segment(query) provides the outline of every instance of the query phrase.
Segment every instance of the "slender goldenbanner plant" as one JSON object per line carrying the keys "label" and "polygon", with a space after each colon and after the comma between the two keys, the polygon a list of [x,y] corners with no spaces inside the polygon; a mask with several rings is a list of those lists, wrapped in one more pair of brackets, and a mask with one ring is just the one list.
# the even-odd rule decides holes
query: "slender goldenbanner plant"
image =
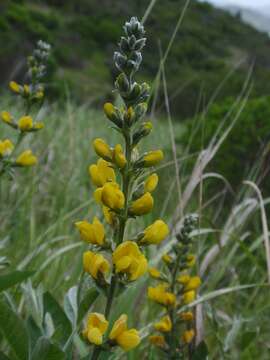
{"label": "slender goldenbanner plant", "polygon": [[200,277],[193,273],[196,262],[196,258],[192,251],[193,246],[193,242],[191,234],[196,224],[197,220],[196,216],[190,215],[185,218],[181,229],[177,235],[177,242],[169,253],[164,254],[162,258],[164,265],[162,269],[152,268],[149,269],[150,276],[158,282],[156,286],[148,288],[148,295],[149,299],[164,307],[166,312],[164,316],[159,321],[154,324],[154,329],[158,332],[149,337],[150,342],[160,350],[162,358],[175,359],[190,359],[195,346],[194,342],[195,336],[195,325],[194,321],[195,317],[194,311],[185,311],[181,310],[196,299],[196,293],[201,283]]}
{"label": "slender goldenbanner plant", "polygon": [[36,47],[31,57],[29,55],[27,64],[28,66],[26,77],[29,82],[26,84],[21,85],[14,81],[9,82],[9,89],[16,95],[18,99],[22,101],[22,115],[16,120],[10,111],[1,111],[1,120],[17,132],[17,138],[14,144],[9,138],[0,141],[0,176],[6,174],[12,177],[14,173],[14,168],[19,167],[27,167],[35,165],[38,160],[31,150],[27,149],[17,155],[16,154],[18,148],[27,134],[35,132],[43,128],[44,124],[38,121],[35,121],[31,115],[34,106],[38,107],[42,105],[44,97],[44,85],[42,82],[46,73],[46,69],[51,47],[46,42],[39,40]]}
{"label": "slender goldenbanner plant", "polygon": [[106,302],[104,313],[91,312],[88,316],[86,325],[83,331],[83,336],[93,347],[90,358],[98,359],[102,351],[111,351],[118,345],[126,352],[141,343],[139,333],[135,328],[128,329],[126,314],[122,314],[114,324],[109,324],[110,315],[114,300],[128,286],[147,272],[148,263],[143,251],[145,246],[152,244],[158,244],[165,239],[169,232],[168,227],[165,222],[159,219],[142,231],[127,239],[127,226],[128,222],[151,212],[155,203],[152,194],[158,183],[158,175],[152,172],[153,167],[163,159],[163,151],[155,150],[139,155],[139,142],[151,133],[152,123],[142,121],[146,113],[150,89],[147,83],[138,84],[134,79],[134,75],[138,70],[142,61],[141,51],[146,43],[144,26],[134,17],[124,25],[124,35],[119,42],[119,50],[114,55],[114,63],[120,73],[115,81],[115,90],[120,96],[122,100],[121,106],[117,107],[110,103],[104,104],[104,112],[109,121],[113,123],[113,128],[121,134],[124,143],[112,147],[100,138],[94,140],[93,147],[99,158],[97,162],[89,167],[89,172],[93,183],[97,188],[94,193],[94,197],[101,206],[108,229],[104,225],[96,216],[91,223],[86,220],[75,222],[83,240],[89,245],[89,250],[83,253],[83,263],[84,271],[90,274],[96,284],[106,296]]}

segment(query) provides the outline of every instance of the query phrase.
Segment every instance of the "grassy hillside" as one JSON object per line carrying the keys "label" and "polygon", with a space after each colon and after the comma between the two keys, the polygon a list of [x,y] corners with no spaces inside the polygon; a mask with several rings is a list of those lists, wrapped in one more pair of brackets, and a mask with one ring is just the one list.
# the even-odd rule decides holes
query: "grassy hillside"
{"label": "grassy hillside", "polygon": [[[28,54],[37,39],[42,38],[50,42],[54,49],[54,58],[51,65],[53,80],[51,84],[51,94],[68,91],[80,102],[101,102],[110,95],[113,69],[111,65],[111,61],[115,45],[120,35],[123,22],[131,15],[142,16],[146,9],[146,1],[115,0],[112,7],[109,0],[85,0],[71,1],[51,0],[43,1],[3,0],[0,5],[0,39],[2,46],[0,52],[0,63],[1,69],[0,80],[3,85],[12,77],[20,79],[24,63],[23,55]],[[268,94],[270,89],[270,40],[266,35],[258,32],[238,19],[223,11],[205,3],[199,3],[193,0],[190,5],[170,52],[166,65],[166,74],[173,110],[180,117],[191,116],[203,105],[234,65],[243,60],[242,64],[220,93],[220,97],[238,94],[251,63],[255,62],[253,96]],[[145,24],[149,38],[144,59],[144,78],[153,81],[158,70],[160,49],[165,52],[185,2],[184,0],[157,1]]]}

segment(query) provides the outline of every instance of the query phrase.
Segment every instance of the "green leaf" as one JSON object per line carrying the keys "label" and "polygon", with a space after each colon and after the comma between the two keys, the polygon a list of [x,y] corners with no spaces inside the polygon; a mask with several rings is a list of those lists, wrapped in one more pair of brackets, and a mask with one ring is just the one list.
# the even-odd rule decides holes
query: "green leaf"
{"label": "green leaf", "polygon": [[64,352],[56,345],[50,342],[49,339],[45,338],[46,337],[41,337],[38,341],[34,349],[33,353],[31,357],[31,360],[64,360],[66,357]]}
{"label": "green leaf", "polygon": [[0,352],[0,360],[9,360],[11,359],[7,357],[4,353]]}
{"label": "green leaf", "polygon": [[0,276],[0,292],[6,290],[11,287],[22,282],[35,273],[32,271],[22,271],[24,272],[19,271],[16,271],[3,275]]}
{"label": "green leaf", "polygon": [[29,338],[28,333],[23,321],[19,317],[3,300],[0,300],[0,329],[8,343],[16,355],[16,359],[24,360],[28,360],[29,350]]}
{"label": "green leaf", "polygon": [[70,322],[65,313],[61,307],[51,294],[47,291],[44,295],[44,313],[50,313],[50,314],[52,318],[55,329],[56,329],[57,337],[61,343],[65,343],[69,337],[72,331],[71,323]]}
{"label": "green leaf", "polygon": [[78,309],[77,298],[78,288],[79,287],[75,286],[71,288],[70,288],[65,296],[64,301],[64,306],[65,312],[68,318],[72,324],[73,328],[77,327],[76,326],[78,314]]}
{"label": "green leaf", "polygon": [[196,347],[195,351],[192,356],[192,360],[207,360],[208,358],[208,354],[209,354],[207,346],[205,342],[203,341]]}
{"label": "green leaf", "polygon": [[79,305],[78,313],[78,317],[77,321],[79,325],[80,323],[91,306],[97,298],[99,294],[98,290],[96,288],[92,287],[93,288],[88,289],[82,300]]}

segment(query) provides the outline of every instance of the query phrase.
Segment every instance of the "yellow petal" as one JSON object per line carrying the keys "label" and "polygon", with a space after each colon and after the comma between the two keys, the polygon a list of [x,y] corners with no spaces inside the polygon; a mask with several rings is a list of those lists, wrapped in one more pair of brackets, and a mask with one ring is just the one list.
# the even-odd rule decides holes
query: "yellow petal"
{"label": "yellow petal", "polygon": [[121,333],[127,329],[127,319],[128,319],[126,314],[122,314],[115,322],[111,331],[109,335],[109,338],[112,340],[116,339]]}
{"label": "yellow petal", "polygon": [[118,344],[124,351],[128,351],[136,347],[140,342],[140,337],[138,331],[136,329],[132,329],[122,332],[116,339]]}

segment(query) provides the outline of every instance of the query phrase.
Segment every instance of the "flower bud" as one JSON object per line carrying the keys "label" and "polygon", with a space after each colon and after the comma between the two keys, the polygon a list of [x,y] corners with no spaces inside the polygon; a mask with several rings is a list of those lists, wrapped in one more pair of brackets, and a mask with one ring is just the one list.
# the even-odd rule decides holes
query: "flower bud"
{"label": "flower bud", "polygon": [[119,186],[115,183],[107,183],[103,186],[101,194],[101,200],[104,205],[113,210],[119,210],[123,208],[125,203],[125,197],[123,193],[119,188]]}
{"label": "flower bud", "polygon": [[114,149],[113,154],[113,161],[117,166],[117,167],[121,169],[125,167],[127,162],[126,158],[123,152],[122,146],[119,144],[117,144]]}
{"label": "flower bud", "polygon": [[12,117],[10,113],[6,111],[2,111],[1,113],[1,117],[2,121],[8,124],[12,124]]}
{"label": "flower bud", "polygon": [[161,275],[160,271],[156,268],[152,267],[153,268],[149,268],[148,271],[150,276],[155,279],[159,279]]}
{"label": "flower bud", "polygon": [[0,139],[0,157],[2,157],[9,156],[12,152],[14,148],[14,146],[12,142],[8,139],[1,141]]}
{"label": "flower bud", "polygon": [[167,314],[167,316],[163,317],[160,321],[154,324],[154,328],[158,331],[163,332],[170,332],[172,328],[172,323],[170,318]]}
{"label": "flower bud", "polygon": [[21,90],[21,89],[20,85],[16,82],[15,81],[11,81],[9,84],[9,86],[10,90],[17,94],[19,94]]}
{"label": "flower bud", "polygon": [[151,151],[146,154],[143,158],[143,161],[144,167],[149,167],[157,165],[159,162],[163,160],[164,156],[162,150],[154,150],[156,151]]}
{"label": "flower bud", "polygon": [[196,296],[196,294],[194,290],[190,290],[192,291],[185,292],[183,295],[183,302],[185,305],[189,304],[195,300]]}
{"label": "flower bud", "polygon": [[121,73],[117,78],[115,84],[116,88],[122,93],[126,93],[128,92],[130,88],[129,81],[127,77],[124,73]]}
{"label": "flower bud", "polygon": [[146,180],[144,184],[144,189],[146,192],[150,192],[150,193],[154,191],[156,188],[158,184],[158,176],[155,172],[154,174],[151,174]]}
{"label": "flower bud", "polygon": [[195,335],[195,333],[193,329],[189,330],[187,330],[183,333],[182,337],[182,341],[186,344],[190,344],[192,341]]}
{"label": "flower bud", "polygon": [[33,155],[31,150],[26,150],[17,157],[16,162],[17,165],[20,166],[26,167],[36,165],[38,160],[37,161],[37,157]]}
{"label": "flower bud", "polygon": [[133,147],[136,146],[141,139],[149,135],[152,130],[153,127],[151,122],[144,122],[140,127],[134,134],[132,140],[132,145]]}
{"label": "flower bud", "polygon": [[201,280],[199,276],[193,276],[193,278],[192,276],[186,284],[185,283],[184,291],[196,290],[201,284]]}
{"label": "flower bud", "polygon": [[151,335],[153,336],[149,336],[149,339],[150,343],[158,347],[162,347],[161,348],[165,347],[166,343],[165,339],[163,335]]}
{"label": "flower bud", "polygon": [[102,139],[100,138],[98,138],[94,140],[93,145],[95,151],[97,155],[108,161],[112,161],[112,151],[108,144]]}
{"label": "flower bud", "polygon": [[156,220],[153,224],[147,227],[144,231],[144,235],[142,239],[140,241],[141,244],[158,244],[164,240],[168,235],[169,233],[169,229],[166,223],[161,220]]}
{"label": "flower bud", "polygon": [[104,112],[108,119],[114,123],[116,125],[121,128],[122,128],[123,123],[121,118],[120,113],[117,109],[118,108],[114,107],[112,103],[105,103],[104,106]]}
{"label": "flower bud", "polygon": [[146,193],[138,199],[133,202],[132,203],[130,208],[129,211],[130,214],[133,215],[137,216],[144,215],[152,211],[154,203],[154,202],[153,198],[149,192]]}
{"label": "flower bud", "polygon": [[31,116],[24,116],[20,118],[18,122],[18,127],[21,131],[25,132],[23,131],[28,131],[32,129],[33,127],[33,120]]}

